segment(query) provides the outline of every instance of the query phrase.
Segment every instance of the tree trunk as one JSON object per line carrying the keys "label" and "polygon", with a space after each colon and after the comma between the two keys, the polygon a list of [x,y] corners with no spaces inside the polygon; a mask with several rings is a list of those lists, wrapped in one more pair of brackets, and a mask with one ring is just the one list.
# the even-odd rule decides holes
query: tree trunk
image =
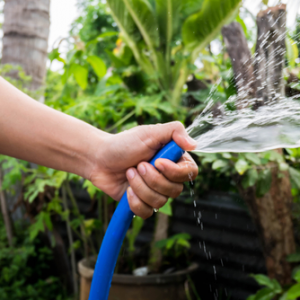
{"label": "tree trunk", "polygon": [[[277,165],[272,166],[272,184],[270,190],[261,198],[256,197],[256,193],[255,188],[248,188],[246,191],[239,187],[240,192],[246,202],[257,229],[261,241],[263,252],[265,257],[268,274],[271,278],[275,278],[282,284],[287,284],[291,282],[291,266],[286,260],[287,255],[295,252],[295,244],[291,214],[292,197],[291,196],[291,187],[288,172],[280,172]],[[282,177],[277,175],[281,173]]]}
{"label": "tree trunk", "polygon": [[259,105],[270,103],[272,101],[277,101],[283,96],[285,92],[283,76],[284,61],[284,57],[286,50],[285,42],[286,32],[286,5],[282,4],[283,5],[276,6],[260,12],[257,17],[257,26],[258,30],[255,60],[255,75],[257,79],[257,93],[256,95]]}
{"label": "tree trunk", "polygon": [[255,97],[256,91],[256,82],[254,74],[254,68],[252,60],[251,53],[248,46],[247,41],[242,28],[239,23],[234,22],[222,28],[222,33],[224,40],[228,53],[231,58],[233,70],[235,75],[235,80],[240,100],[239,103],[243,102],[244,99],[250,99]]}
{"label": "tree trunk", "polygon": [[163,255],[161,249],[156,248],[155,246],[156,242],[167,238],[168,236],[169,219],[168,215],[161,213],[158,212],[156,215],[156,221],[155,228],[154,237],[151,244],[151,250],[149,262],[149,266],[151,271],[154,272],[158,272],[162,264],[163,260]]}
{"label": "tree trunk", "polygon": [[[248,94],[243,90],[242,85],[243,81],[237,82],[238,86],[238,91],[242,90],[243,95],[240,97],[242,101],[246,96],[253,97],[256,101],[256,107],[273,101],[277,101],[284,96],[284,84],[282,75],[284,64],[285,42],[286,29],[285,25],[286,21],[285,5],[280,5],[261,12],[257,15],[258,37],[256,51],[254,62],[254,66],[247,63],[251,59],[249,50],[241,26],[237,23],[231,24],[223,28],[222,32],[224,36],[225,43],[232,62],[235,75],[235,78],[239,77],[245,80],[251,80],[255,77],[254,86]],[[272,182],[270,190],[261,198],[256,197],[255,187],[245,190],[239,185],[239,190],[246,202],[259,233],[265,258],[268,275],[272,278],[276,278],[282,285],[291,282],[291,268],[289,264],[286,260],[287,255],[295,252],[295,242],[294,238],[291,214],[291,206],[292,202],[291,187],[288,172],[282,172],[280,177],[277,164],[271,166]],[[278,149],[278,150],[282,155],[282,150]]]}
{"label": "tree trunk", "polygon": [[[43,85],[46,72],[46,64],[49,32],[50,22],[49,18],[50,0],[5,0],[4,13],[3,34],[3,46],[1,63],[3,64],[20,65],[28,76],[29,75],[32,79],[29,88],[32,90],[37,90]],[[13,73],[8,75],[16,78],[18,75]]]}

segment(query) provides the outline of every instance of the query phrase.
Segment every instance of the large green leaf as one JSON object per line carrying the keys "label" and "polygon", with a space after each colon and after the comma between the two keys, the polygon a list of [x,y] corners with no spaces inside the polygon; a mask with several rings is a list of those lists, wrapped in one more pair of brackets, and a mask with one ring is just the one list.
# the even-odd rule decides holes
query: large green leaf
{"label": "large green leaf", "polygon": [[287,56],[288,62],[290,67],[293,68],[295,67],[295,62],[298,57],[299,57],[299,53],[298,49],[297,44],[294,40],[288,37],[286,39]]}
{"label": "large green leaf", "polygon": [[[163,55],[158,56],[159,67],[160,71],[165,72],[162,74],[163,82],[162,80],[163,86],[167,89],[172,89],[172,82],[171,59],[171,51],[172,39],[174,35],[178,33],[181,24],[180,19],[180,13],[182,5],[182,0],[156,0],[156,11],[161,47],[164,51]],[[161,59],[164,57],[164,61]]]}
{"label": "large green leaf", "polygon": [[241,175],[242,175],[249,169],[249,165],[248,164],[245,160],[241,159],[239,159],[235,164],[235,168],[237,172]]}
{"label": "large green leaf", "polygon": [[140,40],[140,34],[138,29],[126,6],[125,5],[124,0],[107,0],[107,5],[109,6],[111,13],[121,32],[123,38],[126,43],[131,49],[137,61],[144,70],[146,72],[149,74],[153,74],[153,69],[151,65],[145,56],[141,52],[137,44]]}
{"label": "large green leaf", "polygon": [[153,49],[159,45],[159,37],[157,28],[158,28],[156,17],[153,8],[150,3],[146,0],[118,0],[118,2],[123,2],[126,7],[139,30],[145,42],[152,51]]}
{"label": "large green leaf", "polygon": [[201,50],[212,40],[217,36],[221,29],[224,25],[232,20],[238,12],[240,6],[241,0],[205,0],[202,7],[201,11],[190,16],[184,23],[182,30],[182,35],[185,46],[188,53],[191,53],[192,62],[194,62],[198,55]]}
{"label": "large green leaf", "polygon": [[275,293],[272,289],[268,288],[264,288],[260,290],[259,290],[256,295],[255,300],[270,300],[274,299],[275,295],[276,297],[276,291]]}
{"label": "large green leaf", "polygon": [[259,172],[259,177],[256,186],[256,196],[258,197],[262,197],[270,190],[272,181],[272,176],[271,171],[270,169],[266,169]]}
{"label": "large green leaf", "polygon": [[86,89],[88,82],[88,69],[78,64],[75,64],[75,63],[71,65],[71,69],[73,74],[74,74],[75,79],[79,86],[84,90]]}
{"label": "large green leaf", "polygon": [[200,11],[202,7],[204,0],[184,0],[186,1],[182,1],[181,17],[184,19],[185,19],[189,16]]}
{"label": "large green leaf", "polygon": [[287,295],[287,299],[291,300],[298,299],[298,298],[300,295],[300,283],[294,285],[288,290]]}
{"label": "large green leaf", "polygon": [[134,252],[135,248],[134,245],[137,237],[143,226],[144,222],[144,221],[141,217],[135,216],[135,217],[132,222],[132,228],[127,231],[126,235],[129,246],[128,249],[129,252]]}
{"label": "large green leaf", "polygon": [[163,53],[160,51],[156,51],[160,43],[157,20],[155,12],[153,6],[148,0],[122,0],[125,4],[141,34],[145,43],[148,47],[150,51],[149,53],[156,71],[156,75],[162,88],[164,89],[168,89],[169,83],[169,77],[167,72],[166,67],[169,63],[164,60]]}
{"label": "large green leaf", "polygon": [[256,182],[258,178],[258,174],[256,169],[250,168],[246,173],[243,179],[242,180],[242,185],[245,189],[254,185]]}
{"label": "large green leaf", "polygon": [[87,58],[87,62],[91,65],[99,79],[100,79],[105,76],[107,69],[105,64],[103,60],[97,56],[93,55]]}
{"label": "large green leaf", "polygon": [[159,212],[165,214],[169,216],[172,216],[172,208],[171,203],[172,205],[173,200],[174,199],[170,198],[169,199],[165,205],[161,208],[160,207]]}
{"label": "large green leaf", "polygon": [[118,26],[122,32],[122,33],[126,35],[126,39],[128,39],[132,41],[137,40],[137,29],[135,24],[132,18],[123,1],[121,0],[107,0],[107,3],[111,11],[112,15]]}
{"label": "large green leaf", "polygon": [[156,9],[157,19],[158,23],[161,42],[169,48],[172,40],[173,35],[178,29],[180,25],[179,17],[181,9],[183,2],[182,0],[156,0]]}
{"label": "large green leaf", "polygon": [[297,188],[300,189],[300,172],[296,169],[292,167],[289,167],[289,173],[292,184]]}

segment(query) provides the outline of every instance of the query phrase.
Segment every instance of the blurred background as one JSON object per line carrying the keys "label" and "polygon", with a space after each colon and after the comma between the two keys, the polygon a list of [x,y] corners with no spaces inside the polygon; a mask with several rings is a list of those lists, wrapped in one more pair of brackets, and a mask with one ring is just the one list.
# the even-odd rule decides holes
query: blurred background
{"label": "blurred background", "polygon": [[[151,124],[180,120],[187,128],[206,107],[208,100],[213,101],[212,118],[220,114],[219,107],[231,97],[239,99],[264,99],[263,103],[274,100],[278,95],[300,99],[299,65],[300,33],[300,0],[278,1],[256,0],[137,0],[0,0],[0,50],[0,75],[37,101],[87,122],[104,131],[115,133],[143,124]],[[188,299],[228,299],[239,300],[298,299],[300,295],[300,218],[300,149],[276,149],[262,153],[242,153],[192,154],[199,165],[199,175],[195,182],[187,183],[181,197],[169,200],[167,205],[146,221],[136,216],[126,237],[117,265],[109,299]],[[0,294],[2,300],[36,299],[47,300],[87,299],[96,257],[106,230],[117,203],[79,176],[35,165],[31,163],[0,155]],[[227,109],[239,110],[237,102]]]}

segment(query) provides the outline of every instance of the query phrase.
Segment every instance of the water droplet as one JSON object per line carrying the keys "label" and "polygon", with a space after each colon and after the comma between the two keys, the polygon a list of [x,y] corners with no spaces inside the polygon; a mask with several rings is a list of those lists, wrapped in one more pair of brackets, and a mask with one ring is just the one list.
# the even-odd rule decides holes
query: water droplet
{"label": "water droplet", "polygon": [[216,274],[217,274],[216,268],[217,267],[213,266],[214,273],[215,281],[217,278]]}

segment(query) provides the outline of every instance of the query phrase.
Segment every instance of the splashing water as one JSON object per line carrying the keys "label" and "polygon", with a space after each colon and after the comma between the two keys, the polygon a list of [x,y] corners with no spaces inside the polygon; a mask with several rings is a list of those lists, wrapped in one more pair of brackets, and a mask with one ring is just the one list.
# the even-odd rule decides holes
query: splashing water
{"label": "splashing water", "polygon": [[243,73],[235,74],[234,83],[237,88],[238,96],[232,96],[216,110],[213,99],[216,90],[221,80],[213,87],[208,98],[206,108],[187,130],[190,136],[197,140],[198,144],[196,151],[201,152],[259,152],[279,148],[289,148],[300,147],[300,106],[299,95],[289,98],[284,97],[284,83],[283,76],[286,65],[285,58],[286,50],[283,45],[288,32],[285,26],[286,16],[284,9],[278,15],[268,10],[265,17],[264,23],[267,19],[266,32],[261,27],[257,41],[257,47],[254,55],[243,62]]}
{"label": "splashing water", "polygon": [[291,148],[300,147],[300,102],[292,98],[281,98],[277,101],[265,106],[260,107],[256,110],[251,109],[251,101],[248,102],[249,106],[239,110],[231,110],[230,108],[236,101],[236,97],[230,97],[224,104],[219,107],[220,115],[214,118],[213,112],[205,114],[205,112],[200,115],[187,130],[190,136],[194,138],[198,143],[196,151],[201,152],[257,152],[280,148]]}

